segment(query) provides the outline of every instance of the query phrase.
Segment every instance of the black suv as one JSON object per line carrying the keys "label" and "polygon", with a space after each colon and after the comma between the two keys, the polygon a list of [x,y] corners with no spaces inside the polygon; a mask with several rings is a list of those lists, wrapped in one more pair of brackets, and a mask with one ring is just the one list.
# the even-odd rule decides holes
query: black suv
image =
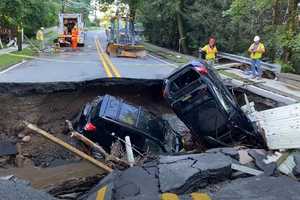
{"label": "black suv", "polygon": [[178,69],[165,79],[163,91],[163,94],[168,103],[177,115],[188,127],[192,132],[193,135],[200,137],[219,144],[227,144],[234,139],[238,139],[239,140],[246,135],[255,136],[256,133],[250,121],[242,111],[236,102],[235,99],[223,83],[218,73],[204,61],[194,61]]}
{"label": "black suv", "polygon": [[74,126],[77,131],[102,146],[107,150],[109,150],[113,141],[119,138],[124,140],[125,136],[130,136],[132,144],[141,151],[148,149],[157,152],[164,152],[173,153],[179,152],[182,146],[181,141],[181,136],[174,131],[170,126],[168,122],[139,106],[132,105],[119,98],[108,95],[98,97],[91,102],[86,104],[74,122]]}

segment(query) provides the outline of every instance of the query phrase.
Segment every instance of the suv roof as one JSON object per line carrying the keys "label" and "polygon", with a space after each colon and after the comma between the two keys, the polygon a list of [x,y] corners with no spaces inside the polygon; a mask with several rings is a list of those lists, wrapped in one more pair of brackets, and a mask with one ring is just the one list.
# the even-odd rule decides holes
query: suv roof
{"label": "suv roof", "polygon": [[159,117],[156,116],[150,112],[145,110],[140,106],[134,106],[126,102],[122,99],[117,98],[106,94],[103,98],[100,109],[98,117],[117,123],[121,125],[139,132],[143,134],[147,137],[151,139],[161,143],[164,137],[164,125]]}

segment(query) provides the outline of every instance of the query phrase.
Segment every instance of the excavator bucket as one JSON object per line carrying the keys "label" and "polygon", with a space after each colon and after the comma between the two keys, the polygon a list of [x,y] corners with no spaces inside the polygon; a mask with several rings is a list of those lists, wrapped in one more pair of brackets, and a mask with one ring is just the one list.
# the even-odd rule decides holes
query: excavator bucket
{"label": "excavator bucket", "polygon": [[146,52],[144,46],[140,45],[132,45],[128,44],[124,45],[120,44],[110,43],[107,45],[106,52],[111,56],[119,57],[136,58],[142,58],[146,56]]}

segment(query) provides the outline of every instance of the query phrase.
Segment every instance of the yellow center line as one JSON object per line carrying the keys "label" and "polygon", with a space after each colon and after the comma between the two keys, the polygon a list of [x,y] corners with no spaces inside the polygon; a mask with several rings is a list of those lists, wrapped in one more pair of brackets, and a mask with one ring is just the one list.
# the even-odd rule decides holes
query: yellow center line
{"label": "yellow center line", "polygon": [[103,57],[110,67],[116,77],[120,78],[121,76],[120,72],[119,71],[116,66],[112,63],[109,57],[104,51],[99,40],[97,38],[98,45],[102,53]]}
{"label": "yellow center line", "polygon": [[110,65],[112,70],[116,76],[117,77],[121,77],[119,70],[117,68],[111,61],[107,54],[105,53],[103,56],[109,64]]}
{"label": "yellow center line", "polygon": [[96,200],[104,200],[106,195],[107,190],[107,186],[106,186],[102,188],[97,192]]}
{"label": "yellow center line", "polygon": [[112,73],[109,68],[103,57],[103,55],[102,55],[100,50],[96,39],[95,40],[95,41],[97,52],[99,56],[101,62],[106,73],[109,78],[113,77]]}

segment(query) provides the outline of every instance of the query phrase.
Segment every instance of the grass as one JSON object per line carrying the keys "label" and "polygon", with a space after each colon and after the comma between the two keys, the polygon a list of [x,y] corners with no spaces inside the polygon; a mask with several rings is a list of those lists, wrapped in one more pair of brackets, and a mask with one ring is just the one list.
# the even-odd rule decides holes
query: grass
{"label": "grass", "polygon": [[[11,66],[21,62],[24,60],[28,60],[30,58],[25,58],[20,56],[16,56],[8,54],[2,54],[4,55],[0,55],[0,71],[4,70],[10,67]],[[16,52],[12,52],[12,54],[19,55],[32,56],[36,55],[36,52],[29,48],[26,48],[19,52],[17,50]]]}
{"label": "grass", "polygon": [[[28,60],[32,59],[27,57],[26,56],[36,56],[37,54],[38,43],[37,41],[33,39],[29,39],[29,41],[30,45],[26,48],[25,48],[21,51],[20,52],[18,51],[13,52],[10,54],[7,54],[0,55],[0,71],[2,71],[10,67],[11,66],[21,62],[24,60]],[[53,30],[50,30],[44,34],[45,41],[45,45],[49,45],[49,44],[53,43],[53,41],[57,36],[57,32]],[[14,54],[17,56],[11,55],[12,54]],[[25,57],[22,57],[23,54]],[[32,46],[33,44],[34,46],[34,47]]]}
{"label": "grass", "polygon": [[243,80],[243,78],[236,74],[235,73],[229,72],[225,70],[218,70],[219,73],[231,78],[239,80]]}
{"label": "grass", "polygon": [[149,52],[159,56],[163,58],[173,62],[179,65],[185,64],[191,60],[191,57],[186,55],[182,54],[163,48],[144,42],[146,43],[143,43],[145,47],[145,49]]}

